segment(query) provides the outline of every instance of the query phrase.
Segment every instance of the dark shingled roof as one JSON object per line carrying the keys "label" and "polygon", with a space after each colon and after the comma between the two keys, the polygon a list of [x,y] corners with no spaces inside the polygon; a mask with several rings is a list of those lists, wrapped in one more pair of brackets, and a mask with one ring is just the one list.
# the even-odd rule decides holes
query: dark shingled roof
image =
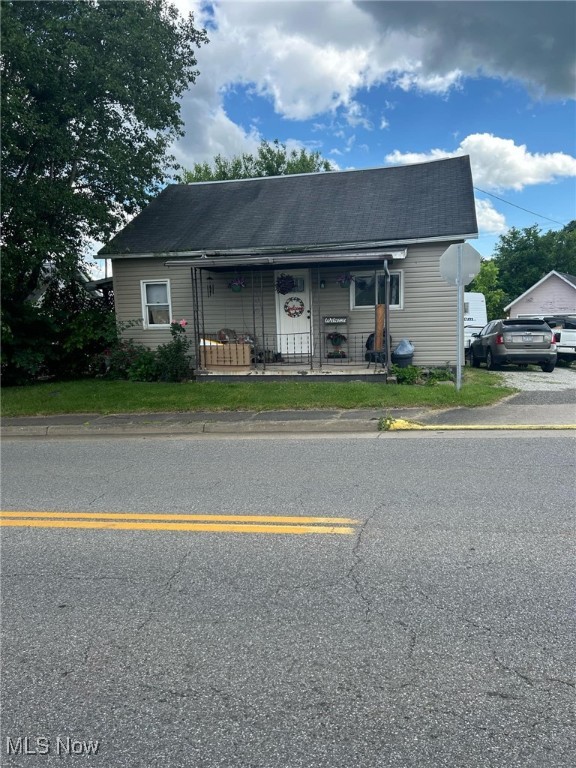
{"label": "dark shingled roof", "polygon": [[450,238],[478,233],[469,156],[462,156],[427,163],[365,170],[320,173],[168,186],[136,218],[114,237],[100,254],[137,254],[142,253],[215,252],[270,249],[303,250],[310,247],[390,243],[423,239]]}

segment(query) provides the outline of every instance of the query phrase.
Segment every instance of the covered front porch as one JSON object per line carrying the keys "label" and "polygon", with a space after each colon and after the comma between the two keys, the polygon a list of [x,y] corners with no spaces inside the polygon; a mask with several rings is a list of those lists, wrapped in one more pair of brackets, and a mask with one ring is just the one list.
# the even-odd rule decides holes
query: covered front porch
{"label": "covered front porch", "polygon": [[[239,376],[270,379],[297,376],[322,379],[328,376],[354,380],[377,377],[385,380],[391,365],[391,335],[386,346],[384,328],[389,326],[389,305],[399,282],[392,286],[390,263],[394,258],[404,258],[405,252],[378,252],[371,253],[318,255],[317,260],[311,260],[310,254],[303,256],[290,255],[249,258],[205,257],[186,261],[184,265],[190,266],[193,298],[193,328],[195,347],[195,378],[209,380]],[[182,266],[184,262],[175,260],[167,266]]]}

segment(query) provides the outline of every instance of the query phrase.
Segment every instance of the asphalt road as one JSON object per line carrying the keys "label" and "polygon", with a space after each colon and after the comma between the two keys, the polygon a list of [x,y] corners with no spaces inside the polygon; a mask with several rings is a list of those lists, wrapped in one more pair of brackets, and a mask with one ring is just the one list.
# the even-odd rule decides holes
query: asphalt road
{"label": "asphalt road", "polygon": [[[2,527],[2,765],[30,767],[81,763],[108,768],[352,768],[437,768],[568,768],[574,757],[573,533],[575,438],[517,433],[504,436],[448,436],[361,438],[217,438],[5,441],[3,447],[3,510],[60,512],[32,527]],[[46,522],[135,525],[147,515],[262,517],[353,519],[332,533],[328,522],[312,523],[315,533],[278,532],[238,533],[222,519],[222,530],[43,527]],[[101,517],[134,512],[138,520]],[[93,516],[66,519],[64,512]]]}

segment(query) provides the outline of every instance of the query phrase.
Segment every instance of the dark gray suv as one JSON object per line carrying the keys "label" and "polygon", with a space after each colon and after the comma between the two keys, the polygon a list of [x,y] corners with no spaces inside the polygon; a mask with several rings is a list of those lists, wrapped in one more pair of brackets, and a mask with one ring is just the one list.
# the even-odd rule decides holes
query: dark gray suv
{"label": "dark gray suv", "polygon": [[479,367],[483,361],[489,370],[495,370],[499,365],[514,364],[524,367],[529,364],[539,365],[544,372],[553,372],[557,361],[557,353],[553,331],[544,320],[533,318],[506,319],[493,320],[485,326],[480,333],[473,334],[470,347],[470,361],[472,366]]}

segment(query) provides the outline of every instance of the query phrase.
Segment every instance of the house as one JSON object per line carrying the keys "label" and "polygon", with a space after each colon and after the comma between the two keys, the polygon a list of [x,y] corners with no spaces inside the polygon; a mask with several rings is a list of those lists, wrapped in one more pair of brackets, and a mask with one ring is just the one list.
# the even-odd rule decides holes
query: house
{"label": "house", "polygon": [[[439,258],[448,246],[478,236],[469,157],[463,156],[414,165],[169,186],[100,251],[100,256],[112,259],[116,310],[119,321],[142,319],[142,327],[129,329],[132,339],[153,348],[169,340],[169,321],[187,319],[195,340],[195,368],[197,377],[218,373],[270,373],[381,372],[393,346],[406,337],[413,342],[415,365],[432,366],[455,365],[457,353],[457,290],[440,277]],[[391,341],[386,349],[378,343],[382,337]]]}
{"label": "house", "polygon": [[504,308],[511,318],[520,317],[576,314],[576,276],[563,273],[552,270],[520,296]]}

